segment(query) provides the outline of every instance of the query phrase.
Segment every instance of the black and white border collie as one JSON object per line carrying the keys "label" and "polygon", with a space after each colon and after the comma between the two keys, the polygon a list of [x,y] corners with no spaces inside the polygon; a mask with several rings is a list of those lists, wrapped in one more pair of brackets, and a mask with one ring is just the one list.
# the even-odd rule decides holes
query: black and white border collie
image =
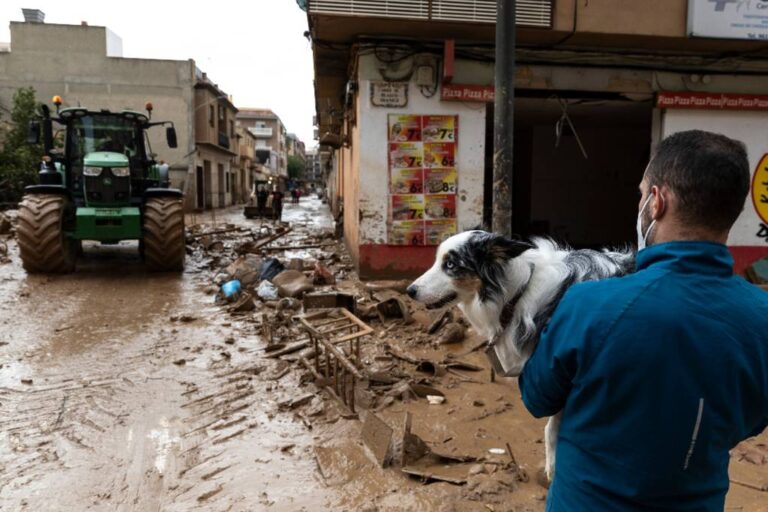
{"label": "black and white border collie", "polygon": [[[429,309],[458,305],[477,333],[489,339],[487,353],[497,373],[506,376],[518,376],[534,350],[542,331],[568,287],[575,283],[625,275],[635,269],[635,255],[633,251],[616,251],[574,250],[543,238],[535,238],[530,241],[515,240],[484,231],[474,230],[460,233],[447,239],[439,246],[434,265],[408,287],[409,297],[426,304]],[[555,451],[561,413],[548,420],[545,430],[546,462],[545,470],[550,481],[554,475]]]}

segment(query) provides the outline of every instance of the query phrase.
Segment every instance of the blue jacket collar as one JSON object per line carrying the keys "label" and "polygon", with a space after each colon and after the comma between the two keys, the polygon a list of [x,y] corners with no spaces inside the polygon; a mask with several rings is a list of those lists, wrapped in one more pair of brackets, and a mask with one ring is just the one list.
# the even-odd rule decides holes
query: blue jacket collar
{"label": "blue jacket collar", "polygon": [[703,241],[676,241],[653,245],[638,252],[637,257],[637,271],[653,266],[665,267],[682,273],[699,273],[703,274],[729,276],[733,274],[734,261],[727,247],[719,243]]}

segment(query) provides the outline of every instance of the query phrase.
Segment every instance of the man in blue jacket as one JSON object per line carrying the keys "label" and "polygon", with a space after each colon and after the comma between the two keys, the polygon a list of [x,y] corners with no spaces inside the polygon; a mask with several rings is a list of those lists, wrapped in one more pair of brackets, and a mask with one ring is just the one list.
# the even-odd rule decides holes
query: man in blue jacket
{"label": "man in blue jacket", "polygon": [[725,244],[731,227],[743,209],[749,188],[750,171],[745,146],[722,135],[699,131],[678,132],[661,142],[640,184],[637,272],[627,277],[575,285],[565,294],[519,380],[524,404],[533,415],[541,418],[563,411],[556,453],[556,468],[547,503],[547,511],[589,512],[610,511],[722,511],[728,486],[729,450],[745,438],[760,434],[768,425],[768,294],[732,273],[733,260]]}

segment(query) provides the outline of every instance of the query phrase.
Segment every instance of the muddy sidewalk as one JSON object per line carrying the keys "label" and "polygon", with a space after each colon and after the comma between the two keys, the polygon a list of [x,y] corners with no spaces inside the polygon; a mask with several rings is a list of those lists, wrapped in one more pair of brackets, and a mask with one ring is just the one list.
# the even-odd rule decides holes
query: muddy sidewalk
{"label": "muddy sidewalk", "polygon": [[[532,419],[522,406],[514,379],[493,379],[483,355],[474,349],[482,342],[465,325],[457,311],[426,312],[402,295],[402,283],[360,283],[342,246],[333,236],[333,222],[325,204],[307,197],[298,206],[287,203],[282,223],[245,219],[240,208],[188,217],[188,270],[181,276],[145,274],[134,244],[87,247],[77,273],[64,276],[28,276],[20,267],[14,240],[8,239],[9,260],[0,267],[0,510],[251,511],[266,510],[471,511],[543,511],[547,492],[539,471],[543,461],[543,421]],[[768,501],[768,437],[765,433],[733,450],[732,483],[726,510],[761,511]],[[226,298],[225,286],[235,280],[239,289]]]}

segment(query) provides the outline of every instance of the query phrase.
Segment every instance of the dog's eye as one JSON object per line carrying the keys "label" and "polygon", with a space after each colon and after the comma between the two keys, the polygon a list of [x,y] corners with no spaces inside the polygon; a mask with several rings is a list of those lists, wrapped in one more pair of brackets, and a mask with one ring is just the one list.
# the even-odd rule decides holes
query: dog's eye
{"label": "dog's eye", "polygon": [[455,264],[452,261],[448,260],[450,261],[446,261],[445,264],[446,269],[451,270],[455,268]]}

